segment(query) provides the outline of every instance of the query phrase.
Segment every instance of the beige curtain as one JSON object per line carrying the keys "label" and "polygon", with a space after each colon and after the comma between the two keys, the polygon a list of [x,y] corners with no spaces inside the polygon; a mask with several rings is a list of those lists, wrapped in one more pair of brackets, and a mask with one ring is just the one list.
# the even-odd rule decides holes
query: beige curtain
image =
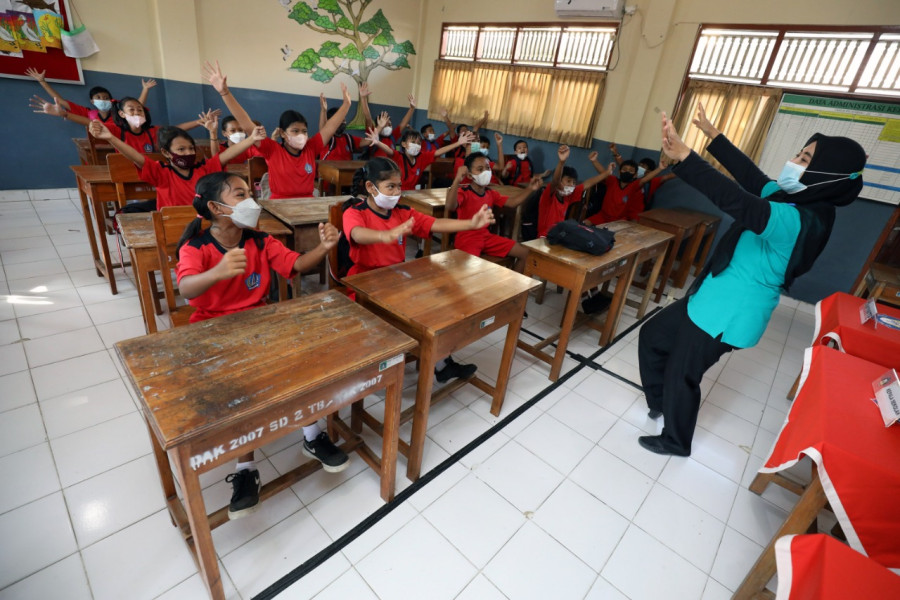
{"label": "beige curtain", "polygon": [[735,146],[756,162],[760,159],[766,137],[781,101],[782,89],[696,80],[691,80],[679,109],[673,120],[685,143],[721,170],[720,165],[705,150],[709,140],[692,122],[697,113],[698,104],[702,103],[709,119]]}
{"label": "beige curtain", "polygon": [[437,60],[435,66],[429,110],[429,118],[440,118],[440,109],[446,107],[455,122],[473,123],[479,119],[486,109],[490,114],[489,127],[510,134],[585,147],[589,146],[602,97],[605,73],[599,72],[521,66]]}

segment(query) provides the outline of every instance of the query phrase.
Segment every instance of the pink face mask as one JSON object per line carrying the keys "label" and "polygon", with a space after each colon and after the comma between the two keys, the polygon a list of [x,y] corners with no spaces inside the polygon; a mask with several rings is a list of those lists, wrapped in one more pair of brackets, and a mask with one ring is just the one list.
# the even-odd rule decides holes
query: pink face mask
{"label": "pink face mask", "polygon": [[125,118],[126,122],[133,128],[138,128],[142,126],[146,122],[146,118],[142,115],[126,115]]}
{"label": "pink face mask", "polygon": [[297,150],[302,150],[305,146],[308,140],[307,134],[300,134],[295,136],[287,136],[286,141],[288,145]]}

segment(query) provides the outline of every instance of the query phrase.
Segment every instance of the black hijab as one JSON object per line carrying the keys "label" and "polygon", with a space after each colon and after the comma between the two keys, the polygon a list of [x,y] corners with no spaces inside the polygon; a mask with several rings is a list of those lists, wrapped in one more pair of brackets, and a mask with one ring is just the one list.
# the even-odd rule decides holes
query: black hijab
{"label": "black hijab", "polygon": [[[866,162],[866,153],[858,143],[849,138],[831,136],[815,133],[804,146],[817,142],[810,163],[799,180],[808,188],[792,195],[780,190],[768,196],[767,200],[795,205],[800,214],[801,228],[786,270],[783,288],[786,292],[795,279],[810,270],[817,257],[821,254],[831,234],[835,217],[835,207],[848,205],[858,197],[863,185],[861,174]],[[723,271],[731,261],[740,236],[746,228],[735,222],[722,237],[705,271],[717,275]],[[707,273],[702,273],[692,286],[690,292],[696,291]],[[848,178],[851,174],[859,174],[852,179]]]}

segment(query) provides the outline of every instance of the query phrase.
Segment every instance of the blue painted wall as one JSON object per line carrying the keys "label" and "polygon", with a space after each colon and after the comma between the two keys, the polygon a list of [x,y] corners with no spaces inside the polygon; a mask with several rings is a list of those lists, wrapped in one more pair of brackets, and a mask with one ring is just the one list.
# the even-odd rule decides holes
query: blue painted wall
{"label": "blue painted wall", "polygon": [[[32,81],[1,79],[0,84],[0,112],[3,116],[2,147],[0,151],[0,189],[29,189],[74,187],[74,178],[68,166],[78,163],[77,153],[70,139],[86,135],[82,127],[58,118],[32,113],[28,99],[34,94],[44,95],[38,84]],[[848,291],[893,210],[893,206],[859,199],[849,207],[839,209],[836,225],[829,243],[813,270],[796,281],[790,292],[790,296],[813,303],[835,291]],[[226,108],[212,86],[160,80],[158,86],[150,91],[148,102],[154,124],[180,123],[194,119],[203,107]],[[288,108],[300,111],[311,124],[313,131],[317,129],[319,102],[316,97],[238,88],[231,89],[253,118],[261,120],[270,133],[276,126],[280,113]],[[52,84],[62,96],[80,104],[89,104],[87,93],[91,86],[102,85],[119,97],[130,95],[137,96],[141,89],[141,78],[111,73],[84,71],[85,85]],[[710,201],[679,180],[672,180],[660,188],[656,200],[658,206],[681,206],[714,214],[722,214]],[[600,163],[612,162],[607,140],[593,140],[591,149],[573,148],[568,165],[577,168],[580,180],[595,172],[587,157],[591,150],[598,150]],[[529,144],[530,156],[538,170],[554,168],[558,144],[524,138]],[[657,157],[659,151],[619,145],[619,152],[626,158]],[[406,108],[372,104],[373,114],[387,109],[395,125],[399,124]],[[417,110],[412,123],[417,128],[429,121],[424,110]],[[504,136],[505,151],[511,153],[517,136]],[[492,141],[492,157],[496,158],[492,130],[483,131]],[[731,219],[725,215],[719,235],[730,225]],[[437,133],[443,132],[444,124],[435,123]],[[197,136],[204,136],[200,129],[192,131]],[[351,117],[357,108],[351,107]]]}

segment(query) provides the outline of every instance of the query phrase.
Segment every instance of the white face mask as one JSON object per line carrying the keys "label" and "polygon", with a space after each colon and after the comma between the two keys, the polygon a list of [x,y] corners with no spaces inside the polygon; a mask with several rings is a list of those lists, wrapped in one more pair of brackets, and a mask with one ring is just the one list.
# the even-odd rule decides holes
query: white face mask
{"label": "white face mask", "polygon": [[401,196],[399,195],[393,196],[389,196],[382,193],[376,187],[375,189],[376,193],[374,195],[370,190],[369,193],[373,195],[373,199],[378,207],[384,210],[391,210],[397,205]]}
{"label": "white face mask", "polygon": [[518,160],[522,161],[526,159],[527,157],[527,153],[517,153],[516,156],[518,159]]}
{"label": "white face mask", "polygon": [[[243,229],[248,228],[256,228],[262,208],[251,197],[243,200],[234,206],[229,206],[232,209],[232,213],[224,216],[231,218],[233,223],[238,227]],[[222,203],[217,203],[224,206],[228,206]]]}
{"label": "white face mask", "polygon": [[426,135],[428,141],[434,141],[436,137],[434,133],[430,133]]}
{"label": "white face mask", "polygon": [[564,186],[561,191],[562,196],[568,196],[572,194],[574,192],[575,186]]}
{"label": "white face mask", "polygon": [[391,126],[387,126],[383,128],[381,136],[385,137],[389,137],[391,134],[393,130]]}
{"label": "white face mask", "polygon": [[133,128],[138,128],[142,126],[146,122],[146,118],[142,115],[126,115],[125,118],[126,122]]}
{"label": "white face mask", "polygon": [[490,183],[492,176],[492,170],[488,169],[472,177],[473,181],[478,185],[483,187],[488,185]]}
{"label": "white face mask", "polygon": [[406,154],[415,157],[420,153],[421,149],[421,145],[416,143],[409,143],[406,149]]}
{"label": "white face mask", "polygon": [[245,132],[236,132],[228,136],[229,141],[233,144],[238,144],[247,138]]}
{"label": "white face mask", "polygon": [[308,140],[307,134],[300,134],[295,136],[287,136],[286,139],[288,145],[297,150],[302,150],[305,146]]}

